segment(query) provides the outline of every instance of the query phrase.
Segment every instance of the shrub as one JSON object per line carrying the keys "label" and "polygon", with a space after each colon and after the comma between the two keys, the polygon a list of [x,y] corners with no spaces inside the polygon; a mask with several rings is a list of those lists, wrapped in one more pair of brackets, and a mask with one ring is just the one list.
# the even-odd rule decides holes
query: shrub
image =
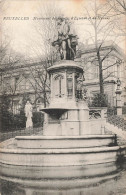
{"label": "shrub", "polygon": [[113,107],[108,106],[107,110],[107,114],[108,116],[115,115],[117,114],[117,110],[116,107],[113,106]]}
{"label": "shrub", "polygon": [[44,114],[41,112],[33,112],[33,119],[32,117],[33,123],[33,127],[39,127],[43,126],[44,118]]}
{"label": "shrub", "polygon": [[126,105],[122,107],[122,114],[126,114]]}
{"label": "shrub", "polygon": [[[27,94],[24,94],[21,107],[20,109],[20,113],[18,114],[13,114],[13,113],[9,111],[10,99],[5,95],[2,96],[0,107],[0,119],[1,127],[0,131],[2,132],[13,131],[25,128],[26,126],[26,119],[24,109],[26,103],[28,99],[29,98]],[[33,123],[33,127],[39,127],[43,126],[44,116],[44,114],[40,112],[33,112],[33,119],[32,117]]]}
{"label": "shrub", "polygon": [[107,107],[108,106],[108,102],[107,97],[105,94],[95,94],[91,105],[93,107]]}

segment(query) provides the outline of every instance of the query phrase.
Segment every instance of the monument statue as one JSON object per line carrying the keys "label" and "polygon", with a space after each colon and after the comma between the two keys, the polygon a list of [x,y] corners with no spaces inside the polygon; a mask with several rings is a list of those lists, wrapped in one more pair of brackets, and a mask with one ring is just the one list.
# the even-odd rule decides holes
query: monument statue
{"label": "monument statue", "polygon": [[71,32],[70,24],[69,23],[67,18],[58,18],[57,23],[58,36],[57,40],[56,40],[52,43],[52,47],[53,46],[57,47],[58,45],[58,52],[59,50],[61,60],[74,60],[76,53],[77,37],[77,35],[73,35]]}
{"label": "monument statue", "polygon": [[26,128],[33,127],[32,116],[32,106],[30,102],[28,100],[25,106],[25,115],[27,118],[26,124]]}
{"label": "monument statue", "polygon": [[85,93],[84,95],[84,90],[83,85],[84,79],[83,75],[80,74],[78,78],[77,77],[76,90],[77,93],[76,96],[78,99],[86,99],[84,97]]}

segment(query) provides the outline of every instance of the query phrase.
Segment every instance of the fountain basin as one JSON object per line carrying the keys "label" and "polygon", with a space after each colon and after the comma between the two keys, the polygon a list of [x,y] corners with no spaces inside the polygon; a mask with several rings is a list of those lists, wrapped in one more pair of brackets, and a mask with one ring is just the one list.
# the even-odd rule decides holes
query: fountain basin
{"label": "fountain basin", "polygon": [[[0,179],[4,180],[4,182],[7,181],[15,183],[19,185],[19,190],[21,185],[27,187],[23,189],[25,189],[25,193],[23,194],[30,195],[29,190],[27,190],[27,188],[30,189],[31,194],[35,194],[35,192],[38,194],[42,194],[43,191],[45,195],[46,194],[52,194],[52,192],[57,195],[61,195],[61,194],[60,190],[57,189],[65,190],[64,194],[66,194],[65,192],[69,193],[70,191],[67,190],[72,190],[71,194],[73,194],[73,190],[78,195],[80,195],[80,190],[78,193],[74,190],[79,190],[79,188],[87,188],[98,184],[104,182],[108,181],[112,179],[117,178],[118,175],[119,177],[119,173],[114,173],[110,175],[95,176],[97,177],[87,178],[80,178],[74,179],[74,178],[70,180],[63,180],[65,179],[60,180],[56,179],[46,180],[35,180],[18,178],[8,177],[1,176]],[[38,190],[42,189],[42,192]],[[18,192],[18,190],[15,191]],[[56,191],[53,191],[54,190]]]}
{"label": "fountain basin", "polygon": [[3,148],[0,148],[0,163],[8,165],[28,166],[47,167],[53,167],[74,166],[79,166],[104,163],[115,162],[117,161],[119,156],[124,154],[126,146],[120,146],[122,147],[116,145],[116,139],[115,135],[86,135],[82,136],[17,136],[14,140],[9,142],[8,140],[3,143]]}
{"label": "fountain basin", "polygon": [[126,145],[122,147],[116,146],[112,147],[103,147],[83,148],[78,148],[72,149],[74,148],[56,149],[37,149],[31,148],[33,149],[27,148],[28,149],[20,148],[2,148],[0,152],[0,163],[5,164],[11,165],[30,166],[44,166],[48,167],[48,166],[52,167],[69,166],[76,166],[104,163],[117,161],[118,157],[123,150],[125,150]]}
{"label": "fountain basin", "polygon": [[3,176],[19,178],[30,179],[63,179],[82,178],[93,177],[103,175],[114,173],[117,171],[117,166],[114,161],[110,163],[98,164],[94,165],[78,166],[72,166],[54,167],[34,167],[32,166],[28,168],[27,166],[17,166],[19,167],[12,165],[1,164],[0,175]]}
{"label": "fountain basin", "polygon": [[[111,179],[112,179],[119,175],[119,167],[114,163],[103,163],[105,164],[91,165],[81,166],[59,167],[30,167],[14,166],[2,165],[2,168],[0,172],[0,179],[4,180],[4,184],[6,180],[7,181],[11,182],[16,183],[19,188],[23,186],[25,187],[25,191],[26,189],[27,193],[23,193],[29,195],[29,191],[27,191],[26,188],[29,188],[33,193],[34,194],[36,190],[42,189],[42,191],[45,190],[50,190],[52,193],[52,190],[65,189],[77,189],[80,187],[86,187],[93,186],[98,183],[101,182]],[[15,192],[18,192],[17,188]]]}
{"label": "fountain basin", "polygon": [[115,135],[86,135],[84,136],[19,136],[15,137],[16,143],[18,148],[35,148],[52,149],[56,148],[57,149],[79,148],[88,148],[97,147],[110,146],[115,145]]}

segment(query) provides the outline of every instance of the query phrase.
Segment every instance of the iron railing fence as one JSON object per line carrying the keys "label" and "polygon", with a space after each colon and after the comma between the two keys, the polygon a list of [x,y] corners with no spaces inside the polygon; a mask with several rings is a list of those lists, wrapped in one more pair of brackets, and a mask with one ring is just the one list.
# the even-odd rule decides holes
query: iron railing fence
{"label": "iron railing fence", "polygon": [[113,116],[109,116],[107,119],[107,122],[114,125],[114,126],[118,126],[117,127],[122,129],[122,130],[126,131],[126,120],[123,120],[125,119],[120,116],[115,115],[111,115]]}

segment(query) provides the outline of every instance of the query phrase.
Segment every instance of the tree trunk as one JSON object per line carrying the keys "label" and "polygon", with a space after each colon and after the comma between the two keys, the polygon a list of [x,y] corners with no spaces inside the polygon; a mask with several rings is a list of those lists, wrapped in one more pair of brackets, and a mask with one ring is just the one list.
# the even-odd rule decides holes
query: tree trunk
{"label": "tree trunk", "polygon": [[44,107],[46,107],[46,92],[45,87],[43,91],[44,95],[43,93],[44,97]]}
{"label": "tree trunk", "polygon": [[99,66],[99,80],[100,90],[100,94],[103,95],[104,93],[103,79],[103,75],[102,66],[102,62],[100,58],[100,54],[98,50],[97,54]]}
{"label": "tree trunk", "polygon": [[100,94],[104,94],[104,90],[103,81],[103,76],[102,67],[102,63],[100,63],[99,66],[99,76],[100,90]]}

